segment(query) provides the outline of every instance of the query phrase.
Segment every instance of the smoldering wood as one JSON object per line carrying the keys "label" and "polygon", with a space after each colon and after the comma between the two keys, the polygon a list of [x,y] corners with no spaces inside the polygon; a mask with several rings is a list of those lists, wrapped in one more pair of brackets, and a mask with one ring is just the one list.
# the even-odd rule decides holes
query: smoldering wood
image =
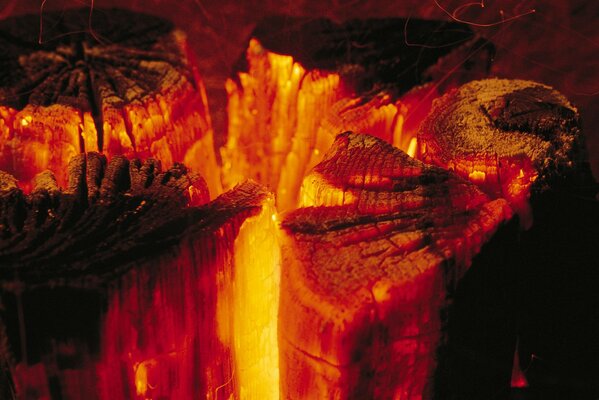
{"label": "smoldering wood", "polygon": [[[399,394],[406,397],[439,398],[466,393],[458,378],[476,376],[490,385],[474,385],[482,399],[492,395],[496,387],[508,387],[515,341],[511,304],[499,299],[501,313],[476,313],[480,320],[493,323],[474,327],[454,316],[479,304],[481,284],[495,294],[506,288],[501,284],[512,279],[487,280],[491,277],[514,276],[508,250],[516,241],[517,222],[510,222],[512,214],[505,200],[491,200],[473,185],[446,171],[420,163],[375,137],[346,133],[339,136],[323,160],[305,180],[302,190],[305,206],[289,214],[282,224],[284,231],[281,300],[280,332],[282,396],[301,399],[308,394],[329,398],[391,398]],[[456,362],[450,350],[457,343],[455,335],[469,329],[467,343],[489,364],[485,368],[465,367],[452,376]],[[471,267],[473,287],[460,283]]]}
{"label": "smoldering wood", "polygon": [[[257,38],[265,48],[277,54],[289,55],[308,69],[339,73],[348,86],[359,95],[373,91],[388,90],[399,96],[413,88],[429,81],[448,77],[444,66],[466,64],[462,71],[453,71],[457,75],[468,70],[471,74],[470,79],[485,76],[490,67],[490,61],[495,49],[491,42],[477,34],[466,24],[451,21],[429,20],[415,18],[357,19],[339,23],[323,18],[275,16],[263,19],[254,29],[250,37]],[[236,71],[247,71],[245,57],[241,57],[236,66]]]}
{"label": "smoldering wood", "polygon": [[116,8],[106,9],[95,7],[92,12],[87,8],[48,12],[12,17],[0,21],[0,46],[2,50],[0,80],[0,123],[2,142],[0,146],[0,168],[9,172],[25,183],[35,175],[48,168],[53,170],[59,184],[66,185],[66,163],[79,152],[102,152],[110,156],[119,155],[144,158],[159,158],[166,167],[180,161],[205,175],[214,196],[220,193],[220,185],[188,156],[189,149],[200,140],[202,149],[194,149],[195,154],[200,154],[210,169],[217,169],[212,146],[212,129],[203,85],[184,33],[168,21],[159,17]]}
{"label": "smoldering wood", "polygon": [[390,18],[355,20],[337,23],[323,18],[275,16],[261,21],[250,35],[246,51],[240,58],[227,85],[229,122],[227,143],[221,150],[223,161],[223,183],[228,186],[243,177],[251,177],[277,192],[277,207],[284,211],[296,208],[301,180],[320,160],[338,133],[352,130],[377,136],[405,150],[409,148],[420,120],[425,116],[432,101],[439,92],[470,80],[487,76],[494,49],[490,42],[472,31],[468,25],[453,22],[404,18]]}
{"label": "smoldering wood", "polygon": [[[510,322],[518,341],[519,366],[524,372],[530,387],[525,390],[533,397],[592,397],[599,389],[596,383],[598,348],[588,345],[599,332],[594,313],[597,303],[593,288],[599,283],[594,256],[599,208],[597,197],[599,187],[590,170],[581,119],[576,107],[555,89],[536,82],[513,80],[488,80],[470,83],[439,98],[419,131],[419,142],[424,160],[455,171],[466,179],[473,170],[487,171],[484,181],[473,179],[482,189],[493,196],[506,197],[515,209],[531,218],[510,249],[511,255],[504,262],[513,273],[507,281],[505,276],[490,275],[497,283],[503,279],[504,289],[497,291],[477,289],[469,305],[464,307],[462,297],[456,297],[455,321],[462,321],[464,329],[458,329],[450,324],[449,335],[454,338],[447,350],[450,357],[447,380],[454,380],[454,387],[466,397],[480,398],[477,389],[486,385],[472,385],[473,381],[485,381],[475,377],[493,357],[480,357],[472,343],[479,342],[479,348],[493,346],[474,337],[475,327],[487,325],[498,331],[502,329],[491,321],[483,324],[485,314],[505,315],[505,310],[497,304],[510,304]],[[474,280],[467,275],[462,285],[475,288]],[[505,189],[508,185],[521,188],[520,193]],[[506,390],[497,387],[497,393],[509,394]],[[470,376],[459,371],[474,371]]]}
{"label": "smoldering wood", "polygon": [[[218,386],[233,379],[232,350],[219,339],[217,311],[217,274],[232,274],[233,243],[244,220],[261,212],[267,192],[256,184],[246,183],[210,202],[205,181],[179,164],[163,171],[156,160],[138,161],[116,156],[108,164],[104,156],[95,153],[77,156],[69,165],[69,186],[64,190],[58,187],[51,173],[37,175],[32,193],[23,194],[10,174],[0,173],[0,221],[1,309],[2,363],[8,366],[18,399],[32,397],[107,399],[130,398],[140,395],[178,395],[183,396],[211,392]],[[236,391],[234,382],[220,390],[225,396]]]}

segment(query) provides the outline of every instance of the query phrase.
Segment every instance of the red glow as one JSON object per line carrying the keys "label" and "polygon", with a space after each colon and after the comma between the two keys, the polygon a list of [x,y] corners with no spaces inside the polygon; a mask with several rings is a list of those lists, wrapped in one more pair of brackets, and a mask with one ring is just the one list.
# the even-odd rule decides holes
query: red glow
{"label": "red glow", "polygon": [[513,388],[525,388],[529,386],[528,380],[525,375],[520,366],[520,363],[518,349],[517,345],[514,354],[513,365],[510,386]]}

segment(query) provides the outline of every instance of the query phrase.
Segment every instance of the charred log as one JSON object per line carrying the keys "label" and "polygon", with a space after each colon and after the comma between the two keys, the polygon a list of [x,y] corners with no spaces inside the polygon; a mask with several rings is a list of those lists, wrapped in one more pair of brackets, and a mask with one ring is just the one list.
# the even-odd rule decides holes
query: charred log
{"label": "charred log", "polygon": [[[463,45],[463,54],[470,55],[467,51],[485,50],[492,51],[492,45],[474,33],[468,25],[454,22],[398,18],[353,20],[338,24],[328,19],[277,16],[264,19],[254,30],[251,36],[255,39],[269,52],[291,56],[306,69],[339,73],[342,80],[354,92],[359,95],[384,87],[401,94],[442,74],[435,69],[447,55],[456,55],[455,51]],[[242,58],[236,68],[241,72],[248,72],[248,61]],[[488,61],[486,57],[481,58]]]}
{"label": "charred log", "polygon": [[184,33],[167,21],[157,17],[118,9],[94,9],[90,17],[89,8],[44,14],[39,32],[40,14],[10,18],[0,22],[0,46],[2,50],[0,80],[0,167],[26,182],[48,167],[54,171],[60,185],[66,184],[66,165],[71,158],[81,152],[99,151],[111,157],[122,154],[129,157],[158,158],[167,166],[184,161],[207,177],[211,192],[216,196],[220,189],[213,147],[213,135],[204,88]]}
{"label": "charred log", "polygon": [[[506,198],[521,216],[525,228],[512,248],[515,255],[509,263],[514,265],[516,279],[510,284],[518,288],[512,301],[518,338],[519,366],[525,371],[530,398],[593,398],[599,394],[597,381],[599,350],[589,338],[599,335],[596,313],[598,305],[594,289],[599,283],[595,251],[599,231],[595,222],[599,217],[598,186],[590,173],[578,111],[565,97],[550,87],[535,82],[493,79],[473,82],[447,94],[435,102],[431,112],[422,125],[418,138],[420,155],[423,160],[452,170],[475,183],[492,196]],[[464,366],[476,364],[465,341],[468,337],[467,329],[454,336],[457,344],[451,349],[456,365],[454,371],[465,370]],[[474,312],[454,313],[455,318],[471,325]],[[466,388],[473,377],[463,377],[461,387]],[[505,295],[497,293],[496,299]]]}
{"label": "charred log", "polygon": [[[180,163],[162,172],[158,161],[139,162],[116,155],[107,165],[105,157],[94,153],[76,157],[69,165],[69,187],[61,191],[49,172],[36,176],[31,194],[26,195],[17,187],[15,179],[4,173],[0,177],[0,239],[2,360],[8,363],[18,398],[76,398],[95,399],[172,398],[228,398],[243,391],[264,399],[278,385],[276,335],[278,252],[275,241],[272,196],[255,183],[245,183],[209,203],[207,186],[201,177],[188,173]],[[270,294],[252,301],[254,290]],[[259,249],[261,256],[254,256],[249,249]]]}
{"label": "charred log", "polygon": [[[277,191],[277,204],[283,209],[290,209],[296,206],[302,178],[317,163],[339,133],[351,129],[377,136],[406,150],[411,146],[417,125],[428,111],[429,104],[439,91],[471,79],[485,76],[493,50],[492,45],[472,32],[468,26],[456,23],[410,19],[374,19],[337,24],[325,19],[274,17],[261,22],[254,30],[246,53],[237,67],[237,75],[227,82],[229,123],[227,144],[221,149],[224,164],[223,177],[225,185],[231,185],[245,177],[250,177]],[[428,82],[432,84],[407,93],[412,89]]]}
{"label": "charred log", "polygon": [[[282,398],[432,398],[436,389],[439,398],[449,398],[448,383],[435,387],[435,378],[446,365],[437,356],[446,342],[446,311],[454,296],[457,284],[479,254],[505,250],[487,246],[492,236],[512,218],[511,210],[504,200],[491,200],[473,185],[446,171],[422,164],[373,136],[346,133],[338,136],[332,148],[304,181],[301,198],[305,207],[288,214],[283,223],[280,335]],[[494,375],[495,382],[508,388],[513,350],[513,342],[499,346],[501,372]],[[514,336],[504,335],[505,342]]]}
{"label": "charred log", "polygon": [[586,186],[587,195],[593,183],[581,133],[578,111],[564,96],[547,86],[530,81],[491,79],[467,84],[435,101],[433,109],[422,125],[418,137],[420,157],[425,161],[449,169],[481,186],[489,195],[505,197],[520,214],[526,227],[531,227],[532,217],[529,201],[533,193],[541,193],[550,188]]}

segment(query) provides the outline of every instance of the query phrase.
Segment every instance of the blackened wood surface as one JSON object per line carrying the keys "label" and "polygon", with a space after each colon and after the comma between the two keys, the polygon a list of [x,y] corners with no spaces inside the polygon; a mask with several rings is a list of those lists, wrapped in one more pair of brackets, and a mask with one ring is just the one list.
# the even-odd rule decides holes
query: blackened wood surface
{"label": "blackened wood surface", "polygon": [[[333,398],[352,399],[405,397],[430,399],[463,392],[455,377],[446,378],[449,371],[456,365],[453,361],[439,358],[447,339],[448,321],[448,309],[459,292],[464,294],[470,303],[480,301],[471,289],[461,290],[456,288],[470,266],[476,264],[476,270],[512,276],[497,256],[509,252],[516,238],[514,225],[503,231],[501,243],[489,246],[495,239],[493,235],[511,218],[511,211],[503,199],[491,200],[473,185],[442,169],[423,164],[377,138],[350,133],[338,136],[323,160],[304,181],[302,196],[305,206],[289,214],[282,223],[284,231],[280,322],[281,376],[283,396],[287,398]],[[513,326],[504,323],[510,314],[493,315],[502,330],[495,332],[477,327],[468,331],[471,336],[467,343],[477,350],[495,339],[489,354],[496,356],[496,369],[469,367],[459,370],[467,374],[477,371],[477,377],[491,384],[479,391],[481,398],[492,393],[495,387],[508,387],[514,341]],[[467,330],[467,324],[457,322],[449,340],[455,339],[453,333]],[[495,291],[502,289],[498,282],[492,282]]]}
{"label": "blackened wood surface", "polygon": [[[173,24],[161,18],[120,9],[94,9],[90,19],[90,11],[84,8],[62,12],[49,12],[6,19],[0,22],[1,71],[0,76],[0,103],[19,109],[28,104],[46,106],[53,104],[69,105],[84,111],[92,111],[97,117],[101,111],[98,100],[108,100],[116,106],[159,91],[161,83],[169,70],[185,76],[194,81],[188,69],[182,64],[180,50],[170,36],[174,28]],[[40,17],[42,22],[42,29],[40,33]],[[157,68],[157,62],[162,70]]]}
{"label": "blackened wood surface", "polygon": [[213,218],[208,210],[185,207],[190,201],[188,189],[192,186],[197,190],[195,201],[207,202],[206,184],[199,176],[188,173],[180,163],[165,171],[161,171],[160,162],[150,159],[142,162],[117,156],[107,165],[105,157],[95,153],[75,157],[69,164],[69,187],[63,191],[59,189],[51,174],[45,173],[35,179],[36,186],[30,195],[26,195],[18,188],[10,175],[3,173],[0,178],[0,262],[2,273],[2,286],[8,287],[17,282],[27,285],[70,285],[90,279],[92,284],[101,283],[105,278],[121,272],[128,262],[148,257],[177,241],[185,230],[195,224],[201,224]]}
{"label": "blackened wood surface", "polygon": [[[108,164],[104,156],[93,153],[76,157],[69,165],[70,180],[67,189],[60,190],[50,172],[35,177],[33,191],[26,195],[18,188],[15,178],[0,172],[0,298],[2,302],[0,313],[0,360],[11,375],[18,398],[129,399],[137,395],[158,396],[174,394],[177,398],[208,397],[218,388],[226,398],[237,389],[234,384],[222,385],[234,381],[233,348],[223,337],[221,326],[234,312],[218,302],[232,283],[226,277],[234,276],[234,248],[238,232],[245,220],[262,212],[268,193],[255,183],[247,182],[209,202],[205,181],[178,163],[163,172],[156,160],[138,161],[116,156]],[[269,210],[266,218],[272,222]]]}
{"label": "blackened wood surface", "polygon": [[[480,69],[480,74],[488,68],[495,47],[489,42],[476,34],[465,24],[436,20],[397,18],[352,20],[340,24],[324,18],[305,18],[285,16],[276,16],[265,19],[256,26],[251,36],[259,40],[265,48],[275,53],[291,55],[306,68],[337,72],[359,92],[383,87],[401,94],[433,78],[442,78],[443,72],[434,70],[435,65],[442,65],[441,59],[452,52],[457,53],[455,63],[467,63],[467,69]],[[239,60],[238,69],[245,70],[245,58]]]}

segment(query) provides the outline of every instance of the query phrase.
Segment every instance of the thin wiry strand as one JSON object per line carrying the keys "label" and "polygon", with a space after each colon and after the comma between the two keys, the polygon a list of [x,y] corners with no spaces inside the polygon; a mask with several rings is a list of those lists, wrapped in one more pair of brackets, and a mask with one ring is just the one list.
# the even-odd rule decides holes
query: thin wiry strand
{"label": "thin wiry strand", "polygon": [[504,19],[504,14],[503,10],[500,10],[501,21],[499,21],[488,23],[481,23],[464,19],[459,17],[460,13],[473,6],[478,6],[481,8],[485,8],[484,1],[468,3],[458,7],[452,12],[451,12],[437,1],[439,0],[433,0],[436,6],[447,15],[455,21],[479,27],[491,27],[501,25],[506,23],[523,17],[536,12],[536,9],[532,9],[515,15]]}

